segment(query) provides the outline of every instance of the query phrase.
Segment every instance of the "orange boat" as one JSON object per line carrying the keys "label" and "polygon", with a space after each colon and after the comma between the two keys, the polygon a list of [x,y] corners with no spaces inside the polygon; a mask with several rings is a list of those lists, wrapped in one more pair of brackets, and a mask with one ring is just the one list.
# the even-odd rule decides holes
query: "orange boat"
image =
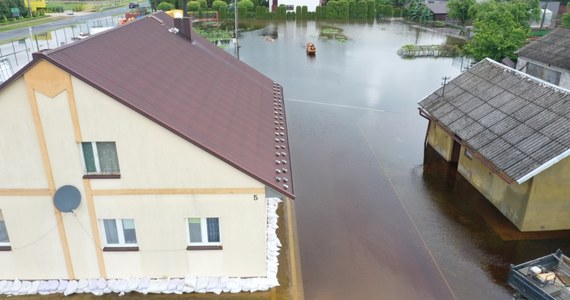
{"label": "orange boat", "polygon": [[316,55],[316,48],[314,44],[312,43],[307,43],[306,47],[306,51],[307,55]]}

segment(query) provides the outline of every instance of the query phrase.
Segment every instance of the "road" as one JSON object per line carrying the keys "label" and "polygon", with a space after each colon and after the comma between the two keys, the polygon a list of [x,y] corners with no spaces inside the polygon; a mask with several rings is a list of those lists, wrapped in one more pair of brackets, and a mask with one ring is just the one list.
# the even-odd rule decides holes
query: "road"
{"label": "road", "polygon": [[[34,33],[39,33],[49,31],[79,23],[85,22],[89,20],[101,18],[126,13],[129,9],[126,5],[125,7],[121,7],[92,13],[75,15],[65,19],[39,25],[32,27]],[[24,27],[26,28],[22,28],[0,33],[0,41],[10,40],[29,36],[30,32],[29,27]]]}

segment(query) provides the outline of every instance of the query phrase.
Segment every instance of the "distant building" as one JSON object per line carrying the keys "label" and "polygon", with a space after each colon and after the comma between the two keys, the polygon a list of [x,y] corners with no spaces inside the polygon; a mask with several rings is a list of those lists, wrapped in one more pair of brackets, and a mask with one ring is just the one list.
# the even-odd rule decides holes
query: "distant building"
{"label": "distant building", "polygon": [[307,6],[307,11],[311,12],[315,12],[316,11],[316,7],[321,5],[320,0],[274,0],[273,3],[274,3],[273,7],[277,7],[282,5],[286,6],[287,10],[290,11],[295,11],[297,6],[301,7],[303,6]]}
{"label": "distant building", "polygon": [[538,79],[486,58],[418,103],[421,115],[429,120],[426,145],[432,147],[448,162],[457,163],[458,172],[464,177],[521,231],[540,231],[570,229],[570,171],[570,117],[570,91]]}
{"label": "distant building", "polygon": [[447,6],[447,1],[445,2],[427,2],[426,5],[430,10],[432,15],[433,20],[438,21],[446,21],[449,10]]}
{"label": "distant building", "polygon": [[189,19],[173,19],[161,11],[54,50],[35,53],[30,63],[0,85],[0,215],[0,294],[39,292],[89,292],[97,294],[108,292],[209,292],[266,290],[277,285],[277,255],[280,245],[275,235],[277,202],[294,197],[283,87],[191,31]]}
{"label": "distant building", "polygon": [[539,39],[530,43],[517,51],[518,58],[517,65],[517,69],[522,71],[530,75],[544,80],[551,83],[565,88],[570,89],[570,28],[559,27]]}

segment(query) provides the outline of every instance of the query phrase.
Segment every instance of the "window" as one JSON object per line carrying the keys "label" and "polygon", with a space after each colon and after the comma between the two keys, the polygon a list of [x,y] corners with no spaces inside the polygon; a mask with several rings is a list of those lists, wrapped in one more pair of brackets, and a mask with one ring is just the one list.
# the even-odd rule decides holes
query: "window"
{"label": "window", "polygon": [[116,175],[120,174],[117,152],[115,142],[83,142],[81,145],[81,149],[83,154],[85,171],[86,175]]}
{"label": "window", "polygon": [[219,226],[219,218],[187,218],[188,226],[188,233],[189,243],[188,250],[209,250],[222,249],[221,242]]}
{"label": "window", "polygon": [[105,219],[101,220],[103,235],[104,233],[104,243],[105,247],[104,250],[113,251],[138,251],[138,250],[134,219]]}
{"label": "window", "polygon": [[11,250],[9,236],[8,238],[8,234],[5,223],[2,213],[1,209],[0,212],[0,250]]}
{"label": "window", "polygon": [[469,159],[471,160],[472,159],[472,155],[471,151],[470,151],[466,149],[464,151],[464,155]]}

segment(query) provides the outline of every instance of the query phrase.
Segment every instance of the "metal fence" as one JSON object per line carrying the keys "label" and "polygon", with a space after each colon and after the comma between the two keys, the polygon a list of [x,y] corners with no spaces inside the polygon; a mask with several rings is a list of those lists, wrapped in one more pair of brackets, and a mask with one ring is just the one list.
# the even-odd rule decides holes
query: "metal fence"
{"label": "metal fence", "polygon": [[31,27],[29,36],[17,39],[0,42],[0,83],[4,81],[32,60],[32,53],[48,49],[54,49],[59,47],[76,41],[103,28],[116,27],[119,23],[121,16],[110,16],[108,17],[91,20],[55,30],[36,33]]}

